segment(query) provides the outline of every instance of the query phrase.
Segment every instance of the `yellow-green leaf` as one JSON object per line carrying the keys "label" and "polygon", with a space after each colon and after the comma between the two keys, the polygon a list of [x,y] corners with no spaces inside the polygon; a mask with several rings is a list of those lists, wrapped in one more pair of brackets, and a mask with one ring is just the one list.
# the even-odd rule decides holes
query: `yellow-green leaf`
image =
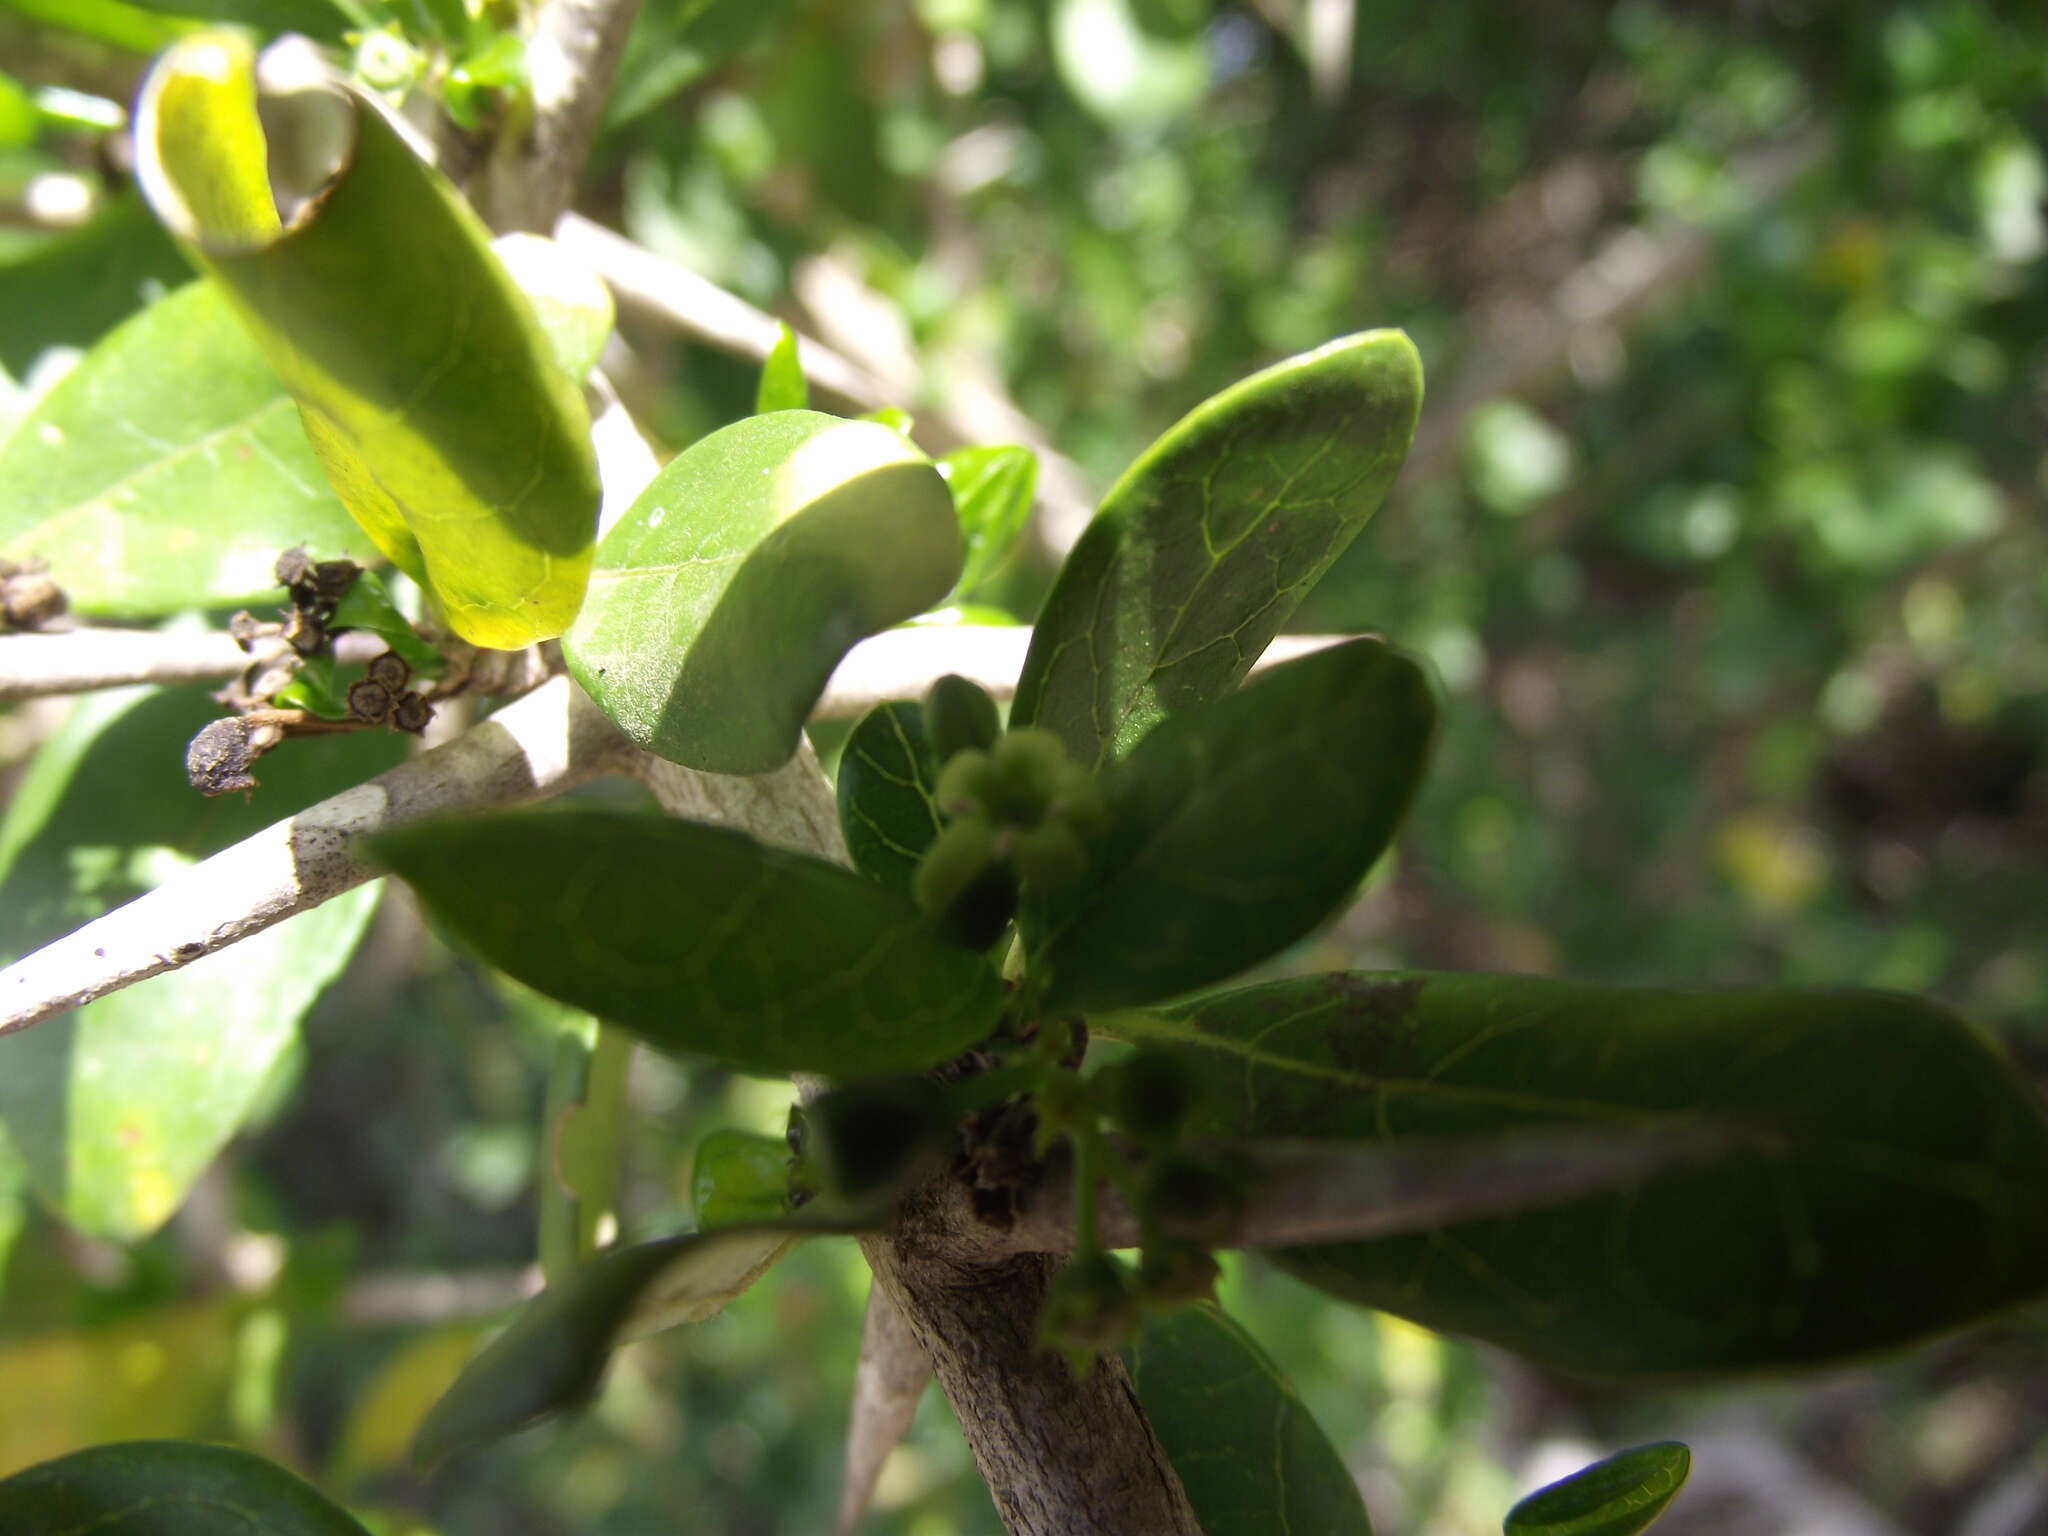
{"label": "yellow-green leaf", "polygon": [[138,177],[156,213],[233,299],[271,365],[297,403],[315,456],[351,513],[386,556],[428,587],[458,634],[478,645],[510,648],[562,633],[576,614],[588,576],[599,491],[585,408],[519,289],[490,250],[487,232],[372,99],[318,74],[289,75],[299,55],[275,49],[259,60],[239,33],[198,34],[167,51],[146,80],[136,113]]}

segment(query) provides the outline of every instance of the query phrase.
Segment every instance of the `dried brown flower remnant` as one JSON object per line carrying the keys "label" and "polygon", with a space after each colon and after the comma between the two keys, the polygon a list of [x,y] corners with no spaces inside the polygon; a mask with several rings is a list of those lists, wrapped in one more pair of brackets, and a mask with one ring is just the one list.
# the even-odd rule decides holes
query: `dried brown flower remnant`
{"label": "dried brown flower remnant", "polygon": [[209,796],[257,788],[257,781],[250,770],[256,759],[282,739],[282,728],[270,722],[254,722],[242,716],[230,716],[210,722],[194,736],[187,749],[185,767],[191,787]]}
{"label": "dried brown flower remnant", "polygon": [[40,561],[13,562],[0,559],[0,627],[24,630],[41,630],[68,611],[68,599]]}

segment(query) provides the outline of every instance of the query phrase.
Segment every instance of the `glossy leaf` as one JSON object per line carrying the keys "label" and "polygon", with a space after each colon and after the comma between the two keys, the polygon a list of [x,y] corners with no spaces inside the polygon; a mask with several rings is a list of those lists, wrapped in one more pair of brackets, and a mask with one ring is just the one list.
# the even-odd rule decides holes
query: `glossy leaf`
{"label": "glossy leaf", "polygon": [[1781,990],[1677,991],[1476,975],[1369,973],[1311,977],[1229,992],[1179,1008],[1097,1021],[1099,1026],[1179,1058],[1203,1084],[1193,1135],[1410,1139],[1522,1134],[1545,1127],[1730,1133],[1737,1145],[1707,1165],[1674,1167],[1614,1194],[1395,1238],[1276,1252],[1282,1267],[1341,1298],[1498,1343],[1561,1369],[1613,1377],[1752,1370],[1837,1360],[1921,1338],[2048,1294],[2048,1126],[2038,1096],[1985,1037],[1939,1006],[1890,993]]}
{"label": "glossy leaf", "polygon": [[488,235],[456,193],[417,157],[372,98],[323,81],[267,92],[259,122],[251,46],[237,33],[195,35],[167,52],[147,78],[137,106],[137,176],[159,216],[229,292],[266,358],[298,404],[314,454],[349,510],[382,552],[431,591],[458,635],[482,646],[515,647],[562,633],[577,611],[588,575],[599,489],[583,398],[556,363],[527,302],[488,246]]}
{"label": "glossy leaf", "polygon": [[235,1447],[178,1441],[137,1441],[98,1446],[34,1466],[0,1481],[0,1529],[23,1536],[54,1536],[91,1531],[92,1536],[221,1536],[225,1532],[262,1532],[266,1536],[368,1536],[363,1527],[309,1484],[274,1463]]}
{"label": "glossy leaf", "polygon": [[608,287],[586,264],[568,254],[558,243],[543,236],[521,232],[499,236],[490,247],[530,305],[555,367],[577,387],[596,364],[615,323],[615,308]]}
{"label": "glossy leaf", "polygon": [[691,1191],[697,1225],[704,1229],[777,1219],[787,1214],[791,1158],[790,1146],[783,1139],[723,1128],[708,1135],[697,1145],[692,1162]]}
{"label": "glossy leaf", "polygon": [[498,1439],[589,1401],[596,1393],[612,1351],[622,1342],[711,1316],[752,1284],[793,1240],[814,1229],[786,1221],[773,1227],[748,1227],[675,1237],[614,1250],[591,1262],[525,1305],[504,1330],[478,1355],[426,1416],[415,1442],[415,1460],[434,1465],[463,1449]]}
{"label": "glossy leaf", "polygon": [[[145,1236],[171,1214],[196,1178],[259,1103],[296,1038],[297,1021],[346,962],[375,904],[366,887],[175,972],[163,974],[0,1042],[0,1113],[41,1198],[74,1227],[119,1241]],[[200,689],[118,691],[83,702],[38,753],[0,826],[0,953],[18,956],[152,886],[165,874],[392,765],[404,754],[404,740],[379,732],[287,742],[259,765],[260,787],[248,795],[207,800],[191,791],[182,771],[183,743],[218,710]]]}
{"label": "glossy leaf", "polygon": [[799,355],[798,340],[793,330],[785,324],[764,362],[756,393],[755,412],[759,414],[785,410],[799,410],[809,407],[808,386]]}
{"label": "glossy leaf", "polygon": [[1225,980],[1306,935],[1345,900],[1388,844],[1419,782],[1434,728],[1434,703],[1425,677],[1413,662],[1376,641],[1358,639],[1276,667],[1238,692],[1167,719],[1104,779],[1111,825],[1092,880],[1074,897],[1060,897],[1028,908],[1027,941],[1050,1008],[1116,1008],[1162,999]]}
{"label": "glossy leaf", "polygon": [[736,832],[699,824],[614,813],[485,816],[388,833],[371,841],[376,856],[413,885],[429,911],[486,959],[549,996],[588,1010],[664,1049],[697,1053],[755,1073],[810,1071],[850,1078],[921,1068],[958,1052],[991,1030],[1002,1001],[997,979],[981,959],[940,937],[906,899],[844,869],[762,845]]}
{"label": "glossy leaf", "polygon": [[934,797],[938,772],[928,741],[922,710],[915,704],[895,702],[878,705],[862,718],[844,747],[838,769],[837,790],[839,819],[854,867],[892,889],[908,895],[916,864],[939,833],[940,819]]}
{"label": "glossy leaf", "polygon": [[1289,1382],[1249,1335],[1213,1304],[1199,1304],[1148,1321],[1130,1353],[1133,1377],[1141,1404],[1187,1494],[1206,1536],[1269,1536],[1275,1532],[1313,1532],[1320,1536],[1370,1536],[1371,1524],[1354,1479]]}
{"label": "glossy leaf", "polygon": [[273,567],[281,550],[302,543],[328,554],[370,561],[376,550],[335,498],[307,446],[297,411],[218,287],[202,280],[162,298],[113,330],[55,386],[0,444],[0,556],[43,558],[78,612],[148,616],[191,607],[253,601],[276,593]]}
{"label": "glossy leaf", "polygon": [[19,378],[52,346],[88,349],[116,325],[150,303],[167,288],[189,281],[191,269],[139,199],[131,195],[114,200],[85,227],[39,242],[0,262],[0,311],[8,320],[0,330],[0,365]]}
{"label": "glossy leaf", "polygon": [[744,419],[701,440],[666,466],[602,543],[587,605],[563,647],[572,674],[636,744],[686,766],[717,772],[759,773],[787,760],[830,673],[855,642],[913,616],[945,595],[960,570],[960,539],[944,484],[921,453],[885,428],[806,411],[787,411]]}
{"label": "glossy leaf", "polygon": [[1630,1449],[1598,1462],[1523,1499],[1510,1510],[1503,1525],[1506,1536],[1634,1536],[1654,1523],[1668,1507],[1690,1475],[1690,1449],[1680,1442],[1665,1442]]}
{"label": "glossy leaf", "polygon": [[1227,693],[1245,674],[1300,601],[1376,510],[1396,475],[1412,438],[1422,392],[1420,361],[1405,334],[1377,331],[1348,337],[1261,371],[1202,404],[1148,448],[1115,485],[1065,563],[1038,621],[1013,704],[1012,721],[1054,729],[1080,762],[1127,753],[1163,715]]}
{"label": "glossy leaf", "polygon": [[1029,521],[1037,479],[1037,457],[1024,447],[1007,446],[970,446],[944,456],[938,463],[951,491],[966,550],[966,559],[956,592],[964,596],[988,580],[1010,552]]}

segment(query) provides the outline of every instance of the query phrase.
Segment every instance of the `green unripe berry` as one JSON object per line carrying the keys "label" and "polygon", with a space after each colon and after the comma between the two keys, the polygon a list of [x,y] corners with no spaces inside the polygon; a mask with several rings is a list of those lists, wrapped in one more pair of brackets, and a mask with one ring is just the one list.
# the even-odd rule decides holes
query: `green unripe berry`
{"label": "green unripe berry", "polygon": [[1084,843],[1097,841],[1108,831],[1110,818],[1107,799],[1096,777],[1080,765],[1069,762],[1056,777],[1056,789],[1051,808],[1054,815],[1071,826]]}
{"label": "green unripe berry", "polygon": [[1147,1244],[1142,1251],[1137,1284],[1142,1303],[1153,1310],[1164,1311],[1211,1298],[1221,1270],[1210,1251],[1201,1245],[1168,1238]]}
{"label": "green unripe berry", "polygon": [[941,772],[935,790],[935,797],[942,814],[952,817],[988,812],[997,787],[994,765],[988,753],[970,748],[953,755]]}
{"label": "green unripe berry", "polygon": [[1080,1355],[1099,1355],[1117,1349],[1136,1328],[1141,1314],[1128,1273],[1121,1263],[1104,1252],[1078,1253],[1051,1283],[1039,1320],[1039,1340],[1045,1346]]}
{"label": "green unripe berry", "polygon": [[1060,821],[1050,821],[1017,834],[1012,851],[1012,859],[1021,878],[1045,889],[1054,890],[1073,884],[1086,874],[1090,862],[1087,851],[1070,826]]}
{"label": "green unripe berry", "polygon": [[994,864],[998,855],[997,829],[981,815],[967,814],[947,824],[921,858],[912,876],[912,896],[918,907],[929,915],[940,916]]}
{"label": "green unripe berry", "polygon": [[934,918],[947,936],[967,947],[981,949],[993,944],[1014,916],[1018,894],[1017,874],[1003,859],[1011,834],[999,830],[980,814],[968,814],[948,824],[926,852],[913,872],[911,893],[918,908]]}
{"label": "green unripe berry", "polygon": [[1181,1061],[1157,1051],[1140,1050],[1098,1073],[1093,1081],[1102,1110],[1121,1129],[1141,1139],[1155,1141],[1172,1136],[1184,1122],[1193,1098],[1193,1081]]}
{"label": "green unripe berry", "polygon": [[1243,1212],[1244,1192],[1239,1182],[1218,1169],[1186,1157],[1173,1157],[1163,1160],[1153,1171],[1144,1195],[1144,1212],[1159,1229],[1170,1235],[1212,1246],[1230,1242]]}
{"label": "green unripe berry", "polygon": [[936,760],[943,764],[965,750],[986,751],[995,745],[1002,728],[997,705],[987,692],[967,679],[950,673],[935,680],[923,698],[923,713],[926,735]]}
{"label": "green unripe berry", "polygon": [[913,1170],[925,1157],[943,1146],[953,1127],[942,1088],[922,1077],[903,1077],[852,1084],[826,1092],[807,1107],[807,1153],[831,1190],[851,1200],[882,1192]]}

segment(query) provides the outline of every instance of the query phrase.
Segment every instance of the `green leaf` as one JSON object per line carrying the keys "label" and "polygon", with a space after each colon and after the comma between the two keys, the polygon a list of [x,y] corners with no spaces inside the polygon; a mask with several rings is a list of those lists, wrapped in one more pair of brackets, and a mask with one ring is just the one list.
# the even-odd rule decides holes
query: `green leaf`
{"label": "green leaf", "polygon": [[234,1447],[177,1441],[136,1441],[94,1447],[33,1466],[0,1481],[0,1528],[24,1536],[68,1536],[89,1531],[94,1536],[221,1536],[225,1532],[261,1532],[265,1536],[369,1536],[363,1527],[309,1484],[273,1462]]}
{"label": "green leaf", "polygon": [[0,313],[7,321],[0,329],[0,365],[18,377],[25,375],[40,354],[54,345],[88,349],[107,331],[159,295],[166,286],[187,282],[191,271],[139,199],[129,196],[114,201],[84,228],[38,244],[22,255],[0,264]]}
{"label": "green leaf", "polygon": [[617,84],[605,108],[607,125],[615,127],[642,114],[698,80],[736,54],[782,16],[789,0],[658,0],[640,7],[620,66]]}
{"label": "green leaf", "polygon": [[431,1466],[464,1449],[497,1439],[588,1402],[595,1395],[612,1352],[619,1344],[674,1326],[706,1319],[748,1288],[791,1243],[810,1232],[847,1230],[820,1224],[787,1222],[681,1236],[613,1250],[581,1268],[525,1305],[505,1330],[482,1351],[428,1413],[414,1442],[415,1461]]}
{"label": "green leaf", "polygon": [[480,817],[387,833],[370,841],[376,856],[413,885],[429,910],[486,959],[543,993],[588,1010],[661,1048],[707,1055],[748,1072],[809,1071],[850,1078],[922,1068],[953,1055],[990,1032],[1002,1004],[1001,986],[981,957],[950,944],[901,896],[845,870],[711,826],[620,813],[566,812]]}
{"label": "green leaf", "polygon": [[1190,1135],[1424,1139],[1518,1135],[1546,1127],[1731,1132],[1735,1148],[1705,1166],[1675,1166],[1616,1193],[1400,1237],[1278,1252],[1283,1268],[1344,1299],[1494,1342],[1564,1370],[1617,1377],[1815,1365],[1897,1345],[1965,1324],[2048,1292],[2048,1128],[2038,1096],[1985,1037],[1937,1005],[1889,993],[1768,989],[1677,991],[1507,977],[1370,973],[1318,976],[1243,989],[1170,1010],[1095,1020],[1098,1028],[1178,1056],[1203,1083]]}
{"label": "green leaf", "polygon": [[622,1031],[601,1025],[586,1014],[574,1013],[563,1026],[549,1074],[543,1121],[547,1157],[540,1194],[539,1248],[543,1273],[552,1283],[597,1252],[599,1228],[608,1214],[615,1214],[621,1147],[627,1116],[625,1088],[634,1042]]}
{"label": "green leaf", "polygon": [[337,605],[329,629],[362,629],[376,634],[406,661],[417,677],[438,678],[446,669],[441,653],[419,635],[412,623],[394,603],[381,577],[375,571],[361,571]]}
{"label": "green leaf", "polygon": [[0,1299],[5,1296],[7,1264],[13,1245],[25,1222],[28,1190],[26,1169],[5,1133],[4,1126],[0,1126]]}
{"label": "green leaf", "polygon": [[273,568],[280,550],[301,543],[363,562],[377,553],[334,497],[308,447],[295,408],[217,286],[198,281],[155,302],[113,330],[46,394],[0,445],[0,556],[43,558],[80,613],[142,615],[250,601],[276,592]]}
{"label": "green leaf", "polygon": [[704,1229],[773,1220],[787,1214],[792,1151],[784,1139],[723,1128],[706,1136],[697,1146],[692,1163],[692,1198],[697,1225]]}
{"label": "green leaf", "polygon": [[190,24],[154,13],[150,8],[120,0],[5,0],[8,8],[26,17],[141,54],[150,54],[172,43],[190,30]]}
{"label": "green leaf", "polygon": [[615,309],[609,289],[589,267],[562,249],[554,240],[530,233],[518,232],[497,237],[490,247],[530,305],[555,367],[579,390],[586,375],[595,367],[615,322]]}
{"label": "green leaf", "polygon": [[761,773],[787,760],[832,670],[855,642],[913,616],[945,595],[961,568],[959,536],[944,484],[926,458],[887,428],[811,412],[786,411],[744,419],[701,440],[668,464],[602,542],[586,608],[563,645],[570,672],[637,745],[686,766],[715,772]]}
{"label": "green leaf", "polygon": [[895,406],[883,406],[861,414],[857,419],[883,426],[906,440],[911,439],[916,421],[907,411]]}
{"label": "green leaf", "polygon": [[297,708],[324,719],[338,721],[352,718],[346,702],[346,688],[339,679],[337,666],[332,656],[315,656],[305,659],[293,674],[291,680],[272,695],[273,704],[283,708]]}
{"label": "green leaf", "polygon": [[799,355],[798,340],[793,330],[784,323],[776,342],[765,359],[756,394],[755,413],[762,414],[785,410],[800,410],[809,407],[808,386]]}
{"label": "green leaf", "polygon": [[229,292],[267,359],[299,406],[312,449],[348,509],[384,554],[433,593],[457,634],[477,645],[512,648],[562,633],[576,613],[588,577],[599,487],[583,398],[555,361],[528,303],[488,246],[488,234],[456,193],[416,156],[374,99],[325,80],[266,91],[259,122],[253,53],[240,33],[195,35],[166,52],[144,82],[136,118],[137,176],[159,216]]}
{"label": "green leaf", "polygon": [[1505,1536],[1633,1536],[1653,1524],[1672,1502],[1690,1474],[1691,1457],[1688,1447],[1679,1442],[1664,1442],[1630,1449],[1595,1463],[1520,1500],[1506,1515]]}
{"label": "green leaf", "polygon": [[1153,444],[1118,481],[1065,563],[1038,621],[1013,705],[1011,722],[1052,728],[1083,764],[1124,754],[1162,715],[1224,694],[1242,678],[1303,597],[1377,509],[1409,448],[1423,390],[1419,358],[1403,333],[1377,330],[1343,339],[1260,372],[1202,404]]}
{"label": "green leaf", "polygon": [[1037,459],[1028,449],[1015,446],[977,446],[959,449],[939,460],[940,473],[948,480],[967,555],[954,595],[964,598],[989,579],[1014,546],[1029,520],[1037,480]]}
{"label": "green leaf", "polygon": [[1288,1381],[1248,1334],[1213,1304],[1199,1304],[1148,1321],[1131,1352],[1133,1376],[1141,1404],[1185,1490],[1206,1536],[1268,1536],[1274,1532],[1313,1532],[1320,1536],[1371,1536],[1370,1519],[1353,1478]]}
{"label": "green leaf", "polygon": [[[148,1234],[172,1213],[200,1173],[264,1098],[295,1040],[298,1020],[343,965],[368,921],[375,898],[365,887],[177,971],[153,978],[0,1042],[0,1114],[42,1200],[78,1229],[125,1242]],[[402,738],[366,733],[289,741],[259,764],[261,787],[247,796],[208,801],[188,788],[182,769],[184,743],[217,710],[199,689],[118,691],[85,701],[37,754],[0,826],[0,955],[17,956],[146,889],[176,869],[394,764],[404,753]]]}
{"label": "green leaf", "polygon": [[1357,639],[1276,667],[1236,693],[1169,718],[1103,779],[1111,827],[1093,879],[1075,895],[1039,900],[1027,909],[1027,940],[1048,1008],[1116,1008],[1173,996],[1227,979],[1304,936],[1344,901],[1388,844],[1418,784],[1434,729],[1434,702],[1417,665],[1377,641]]}
{"label": "green leaf", "polygon": [[354,18],[331,0],[125,0],[140,10],[198,21],[244,26],[270,36],[292,31],[328,42],[337,41]]}
{"label": "green leaf", "polygon": [[839,818],[854,867],[892,889],[908,895],[916,865],[940,831],[940,818],[935,799],[938,768],[930,748],[920,706],[895,701],[874,707],[859,722],[843,750],[838,769],[837,790]]}

